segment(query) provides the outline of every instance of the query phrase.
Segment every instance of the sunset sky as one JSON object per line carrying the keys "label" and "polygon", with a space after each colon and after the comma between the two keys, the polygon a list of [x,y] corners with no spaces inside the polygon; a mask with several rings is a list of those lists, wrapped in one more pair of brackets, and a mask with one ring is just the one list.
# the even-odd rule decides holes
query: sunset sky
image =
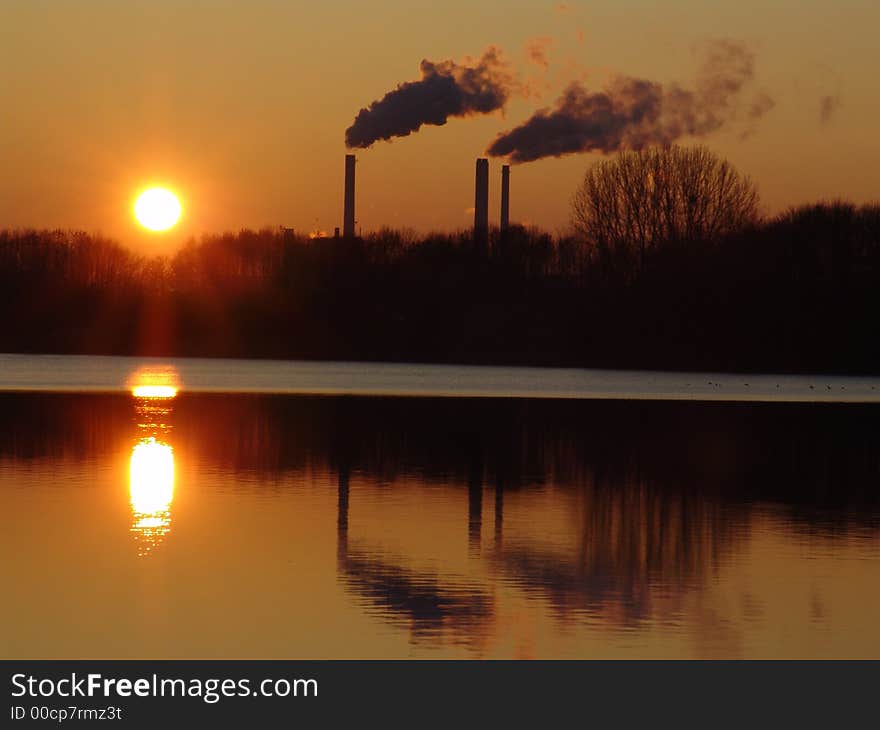
{"label": "sunset sky", "polygon": [[[364,231],[387,225],[423,230],[464,228],[472,221],[474,161],[498,135],[552,104],[568,82],[579,79],[593,92],[615,74],[687,85],[698,71],[697,49],[722,37],[744,42],[756,53],[756,75],[749,90],[767,94],[775,103],[744,138],[742,125],[730,125],[701,140],[756,179],[767,212],[815,199],[842,197],[861,202],[880,199],[880,138],[877,134],[880,6],[873,0],[813,1],[722,0],[718,2],[627,0],[559,3],[516,0],[448,0],[444,3],[385,0],[305,4],[275,0],[226,1],[4,0],[0,6],[0,227],[74,228],[103,233],[142,250],[167,250],[199,232],[279,225],[330,231],[341,224],[344,135],[358,111],[405,81],[419,79],[419,62],[478,56],[491,45],[501,48],[532,95],[514,94],[505,111],[424,128],[416,134],[358,151],[358,225]],[[569,195],[597,154],[578,154],[517,165],[512,172],[511,219],[557,230],[567,225]],[[139,229],[131,213],[135,194],[149,184],[164,184],[179,193],[185,210],[180,224],[169,233],[151,235]],[[496,223],[501,160],[491,161],[490,220]],[[525,51],[536,45],[546,50],[547,68]]]}

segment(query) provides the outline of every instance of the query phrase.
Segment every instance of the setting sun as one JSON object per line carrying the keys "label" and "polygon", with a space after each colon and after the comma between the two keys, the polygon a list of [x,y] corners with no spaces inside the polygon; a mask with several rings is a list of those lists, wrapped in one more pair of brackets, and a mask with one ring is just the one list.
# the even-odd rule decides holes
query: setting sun
{"label": "setting sun", "polygon": [[155,187],[142,192],[138,197],[134,206],[134,214],[139,223],[149,230],[158,232],[168,230],[176,224],[181,216],[182,208],[177,196],[169,190],[161,187]]}

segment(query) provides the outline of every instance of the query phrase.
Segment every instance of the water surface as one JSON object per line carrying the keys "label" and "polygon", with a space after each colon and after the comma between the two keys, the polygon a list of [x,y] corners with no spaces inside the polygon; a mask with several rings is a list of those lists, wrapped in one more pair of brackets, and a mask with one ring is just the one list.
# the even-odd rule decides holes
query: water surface
{"label": "water surface", "polygon": [[5,657],[109,658],[700,657],[880,657],[880,449],[880,413],[872,405],[324,396],[192,393],[184,389],[171,399],[136,398],[125,393],[0,393],[0,501],[5,519],[0,539],[0,575],[7,597],[0,607],[0,654]]}

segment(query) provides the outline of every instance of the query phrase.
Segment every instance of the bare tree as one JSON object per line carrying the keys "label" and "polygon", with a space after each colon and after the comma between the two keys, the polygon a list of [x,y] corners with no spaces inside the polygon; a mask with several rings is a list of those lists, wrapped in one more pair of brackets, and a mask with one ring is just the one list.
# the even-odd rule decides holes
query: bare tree
{"label": "bare tree", "polygon": [[595,165],[587,170],[583,182],[571,198],[572,224],[580,236],[598,253],[613,256],[642,269],[647,251],[667,243],[711,242],[726,234],[748,227],[758,221],[758,195],[751,180],[737,172],[730,164],[703,147],[664,146],[625,152]]}

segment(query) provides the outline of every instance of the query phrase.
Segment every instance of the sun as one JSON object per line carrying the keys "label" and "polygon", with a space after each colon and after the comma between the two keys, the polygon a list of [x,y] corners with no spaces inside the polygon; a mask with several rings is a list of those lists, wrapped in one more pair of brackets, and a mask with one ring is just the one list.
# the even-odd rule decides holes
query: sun
{"label": "sun", "polygon": [[138,197],[134,205],[134,216],[140,224],[151,231],[159,232],[168,230],[179,221],[182,211],[180,202],[176,195],[168,189],[160,187],[153,187],[142,192]]}

